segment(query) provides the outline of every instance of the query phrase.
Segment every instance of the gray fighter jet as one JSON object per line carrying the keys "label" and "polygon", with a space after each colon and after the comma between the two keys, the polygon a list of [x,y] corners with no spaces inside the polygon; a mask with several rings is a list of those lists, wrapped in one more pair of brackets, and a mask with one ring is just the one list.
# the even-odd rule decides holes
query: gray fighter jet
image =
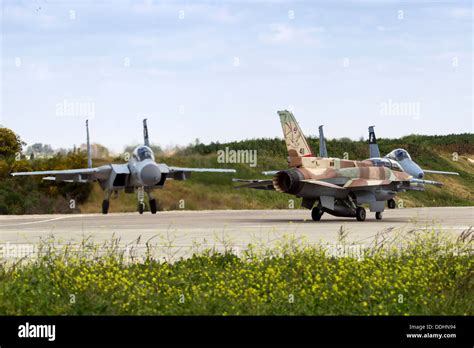
{"label": "gray fighter jet", "polygon": [[[379,160],[383,162],[392,161],[397,162],[404,172],[408,173],[409,175],[413,176],[414,180],[419,179],[424,179],[425,175],[426,174],[459,175],[460,174],[456,172],[442,171],[423,169],[414,161],[412,159],[409,153],[404,149],[399,148],[392,151],[384,157],[381,157],[374,130],[374,126],[369,126],[369,152],[370,160]],[[442,183],[435,181],[429,181],[430,183],[441,187]],[[427,181],[425,179],[425,184]]]}
{"label": "gray fighter jet", "polygon": [[109,202],[112,192],[116,192],[123,189],[126,193],[132,193],[137,192],[138,200],[138,210],[141,215],[145,211],[144,192],[148,194],[150,210],[152,214],[156,214],[157,210],[157,203],[152,194],[152,190],[163,188],[167,180],[187,180],[193,172],[235,173],[235,169],[203,168],[188,168],[168,166],[164,163],[157,163],[149,144],[148,130],[146,119],[143,119],[144,145],[136,146],[128,163],[122,164],[110,164],[92,168],[91,150],[89,139],[89,134],[88,121],[86,121],[87,143],[88,168],[78,169],[25,172],[17,172],[10,174],[13,176],[30,176],[37,175],[44,176],[42,180],[49,180],[67,182],[74,182],[85,183],[97,181],[105,192],[105,196],[102,205],[102,213],[107,215],[109,208]]}

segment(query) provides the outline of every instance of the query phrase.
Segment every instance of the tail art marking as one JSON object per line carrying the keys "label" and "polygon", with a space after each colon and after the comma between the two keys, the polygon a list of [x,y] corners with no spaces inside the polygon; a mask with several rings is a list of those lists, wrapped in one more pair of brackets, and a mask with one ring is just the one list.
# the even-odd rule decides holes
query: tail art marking
{"label": "tail art marking", "polygon": [[278,114],[280,118],[284,136],[288,152],[289,157],[313,157],[313,153],[306,140],[296,120],[291,112],[286,110],[282,111],[279,111]]}

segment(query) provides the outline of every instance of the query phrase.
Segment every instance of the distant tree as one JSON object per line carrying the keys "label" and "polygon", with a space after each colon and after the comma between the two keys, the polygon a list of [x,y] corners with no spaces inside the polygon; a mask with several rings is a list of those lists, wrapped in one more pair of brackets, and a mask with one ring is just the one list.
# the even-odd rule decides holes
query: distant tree
{"label": "distant tree", "polygon": [[83,168],[87,167],[87,156],[85,152],[81,151],[77,151],[75,152],[69,153],[63,160],[64,166],[69,169],[79,168]]}
{"label": "distant tree", "polygon": [[21,172],[30,171],[32,170],[31,163],[30,161],[26,160],[16,160],[18,161],[14,161],[11,166],[11,171],[14,172]]}
{"label": "distant tree", "polygon": [[35,143],[35,144],[28,146],[25,152],[28,157],[29,155],[31,160],[31,158],[32,154],[34,159],[35,155],[39,155],[40,156],[36,156],[37,157],[49,156],[55,153],[54,152],[54,151],[50,144]]}
{"label": "distant tree", "polygon": [[353,141],[349,138],[347,137],[343,137],[339,139],[339,141],[345,143],[349,143]]}
{"label": "distant tree", "polygon": [[4,178],[8,176],[9,172],[9,167],[8,163],[4,160],[1,160],[0,158],[0,178]]}
{"label": "distant tree", "polygon": [[18,135],[17,135],[11,130],[7,128],[0,128],[0,157],[10,158],[14,157],[18,153],[22,152],[22,147],[27,144],[22,141]]}

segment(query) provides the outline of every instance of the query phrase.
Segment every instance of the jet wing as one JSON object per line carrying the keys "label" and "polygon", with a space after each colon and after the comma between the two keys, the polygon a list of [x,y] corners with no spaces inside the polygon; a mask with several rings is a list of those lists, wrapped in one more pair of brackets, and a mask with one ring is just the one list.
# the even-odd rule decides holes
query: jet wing
{"label": "jet wing", "polygon": [[273,181],[271,180],[254,180],[236,179],[231,180],[234,182],[241,182],[246,183],[246,184],[234,187],[238,189],[241,188],[251,188],[265,190],[275,190],[273,185]]}
{"label": "jet wing", "polygon": [[438,174],[449,175],[458,175],[460,174],[456,172],[442,171],[430,170],[422,169],[424,173]]}
{"label": "jet wing", "polygon": [[13,176],[43,176],[43,180],[51,180],[69,182],[90,182],[101,179],[107,179],[112,169],[111,166],[100,166],[102,167],[61,170],[36,171],[28,172],[15,172],[10,174]]}
{"label": "jet wing", "polygon": [[222,173],[234,173],[237,171],[233,169],[208,168],[198,168],[176,167],[168,167],[169,172],[167,176],[167,180],[186,180],[190,177],[193,172],[201,172]]}
{"label": "jet wing", "polygon": [[410,181],[410,182],[420,184],[427,184],[434,185],[439,187],[443,186],[443,183],[441,182],[429,180],[418,179],[412,178]]}
{"label": "jet wing", "polygon": [[231,169],[211,168],[195,168],[177,167],[173,167],[169,167],[170,172],[211,172],[230,173],[236,173],[236,169]]}

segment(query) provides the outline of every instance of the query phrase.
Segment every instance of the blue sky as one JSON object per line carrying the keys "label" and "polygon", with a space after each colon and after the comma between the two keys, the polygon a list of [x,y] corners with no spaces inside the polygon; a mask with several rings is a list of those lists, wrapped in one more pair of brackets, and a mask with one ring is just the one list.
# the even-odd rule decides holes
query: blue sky
{"label": "blue sky", "polygon": [[[71,147],[84,142],[84,114],[76,108],[86,105],[94,119],[90,122],[92,140],[119,152],[127,144],[142,142],[141,118],[148,117],[151,139],[162,146],[185,145],[198,137],[202,142],[236,140],[248,138],[282,136],[276,110],[292,109],[306,134],[317,134],[317,125],[324,124],[327,138],[367,136],[367,126],[375,124],[378,137],[396,137],[409,134],[439,134],[473,132],[472,83],[473,10],[471,1],[189,1],[183,2],[104,0],[62,1],[52,0],[2,1],[1,104],[0,123],[15,130],[27,143],[42,142],[58,147]],[[397,112],[381,112],[382,105],[417,105],[416,114]],[[71,112],[57,112],[67,102],[77,107]]]}

